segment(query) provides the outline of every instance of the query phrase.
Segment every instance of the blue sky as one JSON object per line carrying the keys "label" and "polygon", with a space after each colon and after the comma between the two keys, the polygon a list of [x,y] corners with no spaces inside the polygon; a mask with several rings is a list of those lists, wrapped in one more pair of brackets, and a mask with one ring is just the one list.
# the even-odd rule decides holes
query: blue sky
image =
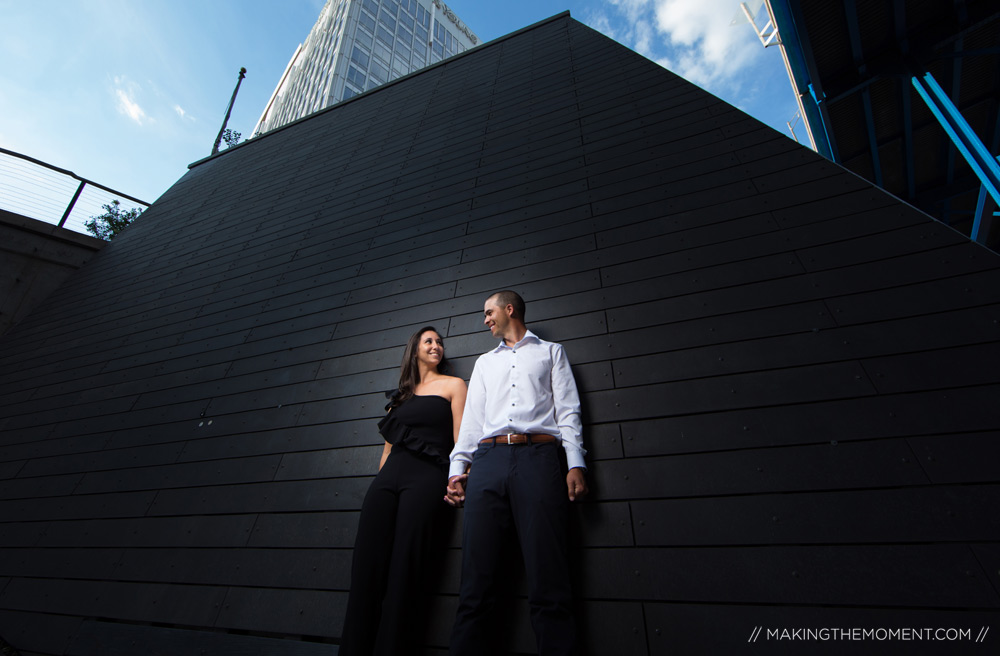
{"label": "blue sky", "polygon": [[[55,165],[151,203],[185,173],[187,165],[208,155],[221,123],[241,65],[249,69],[228,126],[248,136],[297,45],[304,40],[319,14],[325,0],[0,0],[0,146]],[[784,133],[797,107],[777,48],[763,49],[748,22],[733,22],[740,14],[739,3],[729,0],[453,0],[447,3],[484,42],[569,9],[573,17],[683,76]]]}

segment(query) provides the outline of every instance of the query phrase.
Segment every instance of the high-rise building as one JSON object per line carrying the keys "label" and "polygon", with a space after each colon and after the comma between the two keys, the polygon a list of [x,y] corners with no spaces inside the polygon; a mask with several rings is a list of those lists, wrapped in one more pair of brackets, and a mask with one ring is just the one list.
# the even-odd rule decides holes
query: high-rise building
{"label": "high-rise building", "polygon": [[297,48],[254,129],[254,134],[263,133],[475,46],[480,40],[447,5],[439,0],[328,0],[304,43]]}

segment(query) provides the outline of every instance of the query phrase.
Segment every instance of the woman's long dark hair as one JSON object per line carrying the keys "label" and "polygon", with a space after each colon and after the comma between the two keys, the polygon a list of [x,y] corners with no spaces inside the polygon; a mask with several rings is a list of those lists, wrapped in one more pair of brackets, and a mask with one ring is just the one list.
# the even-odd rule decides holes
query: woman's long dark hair
{"label": "woman's long dark hair", "polygon": [[[413,334],[408,341],[404,353],[401,365],[398,389],[390,405],[396,406],[413,396],[415,387],[420,383],[419,369],[417,362],[418,348],[422,335],[429,331],[433,331],[440,337],[440,333],[432,326],[425,326]],[[442,358],[437,368],[439,373],[444,373],[448,367],[447,359],[442,352]]]}

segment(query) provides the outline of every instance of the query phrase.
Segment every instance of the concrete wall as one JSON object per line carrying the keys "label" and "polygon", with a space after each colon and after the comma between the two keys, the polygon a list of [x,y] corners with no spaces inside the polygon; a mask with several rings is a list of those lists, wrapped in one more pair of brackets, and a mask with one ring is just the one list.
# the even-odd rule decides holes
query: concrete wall
{"label": "concrete wall", "polygon": [[102,240],[9,212],[0,209],[0,296],[0,336],[6,333],[47,297],[107,243]]}

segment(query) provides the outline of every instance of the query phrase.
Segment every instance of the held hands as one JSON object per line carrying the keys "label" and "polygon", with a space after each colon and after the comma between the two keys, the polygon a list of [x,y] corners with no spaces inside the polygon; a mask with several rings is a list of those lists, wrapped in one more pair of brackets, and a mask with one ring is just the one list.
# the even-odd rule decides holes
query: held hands
{"label": "held hands", "polygon": [[[583,468],[574,468],[569,470],[566,478],[569,501],[574,501],[581,499],[587,495],[588,489],[585,478],[585,474]],[[453,507],[460,507],[464,504],[465,496],[465,487],[469,474],[463,474],[450,477],[448,483],[444,500]]]}
{"label": "held hands", "polygon": [[464,504],[465,496],[465,486],[468,478],[468,474],[462,474],[450,477],[448,483],[444,500],[450,505],[454,507],[460,507]]}
{"label": "held hands", "polygon": [[569,470],[566,478],[568,491],[568,497],[571,502],[581,499],[587,495],[588,489],[585,478],[585,469],[576,467]]}

